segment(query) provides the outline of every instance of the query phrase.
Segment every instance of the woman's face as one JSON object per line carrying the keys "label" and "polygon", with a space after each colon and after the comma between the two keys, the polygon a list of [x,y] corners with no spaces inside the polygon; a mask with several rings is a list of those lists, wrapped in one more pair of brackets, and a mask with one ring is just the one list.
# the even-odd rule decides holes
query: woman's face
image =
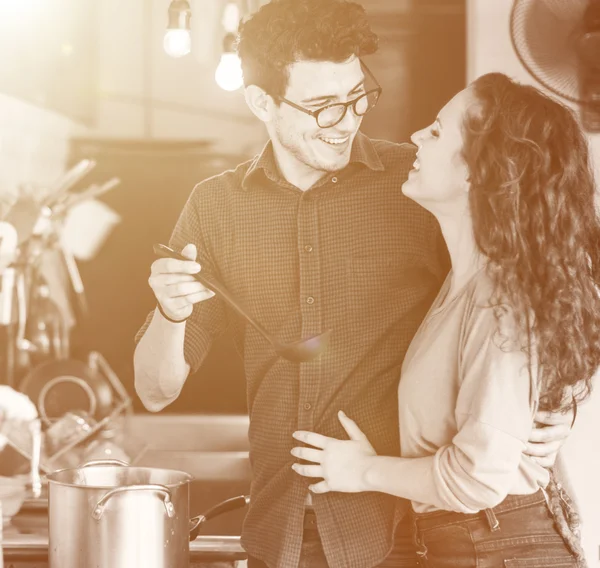
{"label": "woman's face", "polygon": [[418,149],[416,160],[407,180],[402,187],[403,193],[433,213],[446,215],[451,214],[463,215],[468,204],[469,174],[467,166],[461,154],[463,145],[462,127],[466,111],[473,102],[473,96],[470,90],[466,89],[457,94],[442,108],[433,124],[413,134],[411,139]]}

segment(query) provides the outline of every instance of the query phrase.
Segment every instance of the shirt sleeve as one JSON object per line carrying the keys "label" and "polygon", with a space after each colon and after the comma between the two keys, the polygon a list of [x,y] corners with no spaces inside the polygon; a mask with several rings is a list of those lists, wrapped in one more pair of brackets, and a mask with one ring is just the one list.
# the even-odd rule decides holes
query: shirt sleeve
{"label": "shirt sleeve", "polygon": [[[201,212],[212,210],[206,198],[205,181],[195,187],[184,207],[175,226],[169,241],[169,246],[179,252],[189,243],[195,244],[198,252],[197,259],[202,268],[202,274],[208,277],[220,281],[218,268],[211,252],[210,241],[205,234],[205,225],[201,218]],[[186,331],[184,347],[184,356],[192,373],[197,371],[210,348],[213,340],[224,332],[228,324],[227,316],[224,304],[220,297],[216,296],[207,300],[195,304],[193,311],[186,323]],[[151,321],[154,309],[148,315],[145,322],[136,335],[135,339],[136,345],[145,332]]]}
{"label": "shirt sleeve", "polygon": [[534,383],[530,377],[529,357],[508,338],[515,328],[508,317],[503,318],[502,331],[498,332],[493,308],[477,307],[465,325],[459,364],[460,370],[460,384],[455,415],[458,431],[450,444],[439,449],[433,458],[433,478],[438,500],[436,507],[470,514],[495,506],[504,500],[513,485],[533,426],[534,414],[532,390]]}

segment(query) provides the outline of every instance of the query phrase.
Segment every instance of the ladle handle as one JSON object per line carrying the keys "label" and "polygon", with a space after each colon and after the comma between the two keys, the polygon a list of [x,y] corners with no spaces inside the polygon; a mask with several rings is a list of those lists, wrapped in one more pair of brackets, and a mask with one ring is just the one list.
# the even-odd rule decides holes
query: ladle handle
{"label": "ladle handle", "polygon": [[128,492],[137,491],[153,491],[162,495],[166,511],[169,518],[174,517],[175,513],[174,507],[171,498],[171,492],[166,486],[157,484],[155,485],[135,485],[118,487],[107,492],[97,503],[92,512],[92,516],[95,520],[99,520],[101,518],[107,503],[113,496]]}
{"label": "ladle handle", "polygon": [[[233,308],[259,331],[271,344],[275,344],[274,340],[262,325],[255,321],[221,285],[206,278],[198,273],[192,275],[195,279],[214,292],[219,295]],[[162,244],[155,244],[153,247],[154,252],[159,256],[165,258],[173,258],[177,260],[188,261],[191,259],[186,258],[169,247]]]}

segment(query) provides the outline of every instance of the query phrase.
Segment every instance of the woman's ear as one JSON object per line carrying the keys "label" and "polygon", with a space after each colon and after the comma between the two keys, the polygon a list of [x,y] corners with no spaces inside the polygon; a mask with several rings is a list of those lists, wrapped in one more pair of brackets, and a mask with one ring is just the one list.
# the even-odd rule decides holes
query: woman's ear
{"label": "woman's ear", "polygon": [[262,89],[255,85],[249,85],[244,92],[246,103],[254,115],[260,120],[266,123],[270,121],[271,117],[273,101],[271,97]]}

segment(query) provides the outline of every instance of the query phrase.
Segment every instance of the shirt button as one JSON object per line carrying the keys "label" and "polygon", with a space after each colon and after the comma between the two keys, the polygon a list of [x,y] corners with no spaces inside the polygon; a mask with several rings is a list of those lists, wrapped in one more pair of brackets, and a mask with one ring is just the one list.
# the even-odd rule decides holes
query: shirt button
{"label": "shirt button", "polygon": [[313,297],[309,296],[306,300],[306,303],[310,305],[314,304],[315,299]]}
{"label": "shirt button", "polygon": [[333,182],[331,183],[336,183],[338,182],[338,178],[334,176],[331,180]]}
{"label": "shirt button", "polygon": [[306,245],[304,248],[306,252],[311,252],[313,251],[313,247],[310,245]]}
{"label": "shirt button", "polygon": [[309,411],[312,407],[310,403],[305,403],[303,406],[304,410],[308,411],[308,409]]}

